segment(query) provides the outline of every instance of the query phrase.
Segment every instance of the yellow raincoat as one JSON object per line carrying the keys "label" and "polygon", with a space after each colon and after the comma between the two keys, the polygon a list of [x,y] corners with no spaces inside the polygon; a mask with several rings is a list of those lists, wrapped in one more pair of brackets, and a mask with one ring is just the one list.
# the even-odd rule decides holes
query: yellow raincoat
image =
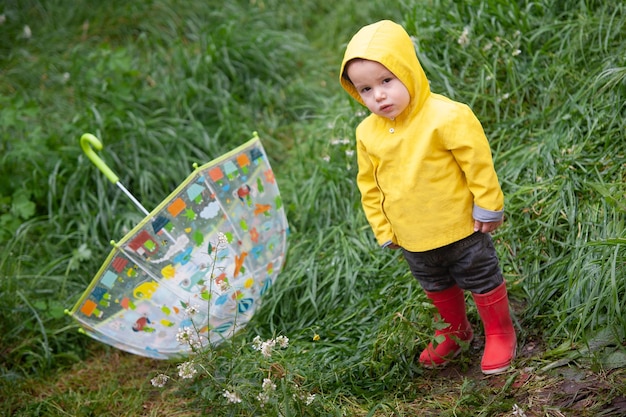
{"label": "yellow raincoat", "polygon": [[480,122],[468,106],[431,92],[427,78],[417,58],[412,40],[401,26],[391,21],[381,21],[362,28],[348,44],[341,67],[340,80],[342,87],[360,103],[364,104],[355,88],[344,74],[346,63],[352,59],[359,58],[375,61],[387,67],[408,89],[411,99],[408,107],[393,120],[373,114],[364,119],[356,129],[358,168],[357,183],[361,193],[364,211],[379,244],[384,246],[392,242],[412,252],[420,252],[438,248],[465,238],[474,232],[474,219],[484,222],[502,220],[504,199],[493,164],[490,148]]}

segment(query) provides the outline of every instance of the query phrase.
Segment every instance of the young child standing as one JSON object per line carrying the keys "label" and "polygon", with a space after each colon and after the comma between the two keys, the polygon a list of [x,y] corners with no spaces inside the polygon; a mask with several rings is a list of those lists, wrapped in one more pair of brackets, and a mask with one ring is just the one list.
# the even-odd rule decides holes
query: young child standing
{"label": "young child standing", "polygon": [[449,325],[434,335],[444,337],[441,343],[430,343],[420,356],[419,363],[428,368],[443,366],[461,351],[460,341],[469,342],[473,337],[473,331],[467,319],[464,290],[471,292],[484,326],[486,342],[481,364],[482,373],[495,374],[508,370],[516,353],[516,336],[510,315],[507,291],[490,233],[502,224],[504,199],[494,167],[490,148],[480,123],[468,106],[431,92],[428,80],[418,60],[411,38],[399,24],[385,20],[364,27],[356,33],[347,46],[340,71],[340,84],[351,96],[370,110],[371,114],[360,123],[356,130],[358,168],[357,181],[364,211],[379,244],[384,248],[401,249],[413,275],[419,282],[439,313],[438,319]]}

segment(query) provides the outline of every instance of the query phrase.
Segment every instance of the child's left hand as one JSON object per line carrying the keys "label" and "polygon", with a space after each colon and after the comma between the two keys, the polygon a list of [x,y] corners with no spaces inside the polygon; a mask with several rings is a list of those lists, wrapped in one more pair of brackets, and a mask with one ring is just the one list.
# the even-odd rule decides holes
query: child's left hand
{"label": "child's left hand", "polygon": [[494,222],[482,222],[475,220],[474,227],[474,231],[479,232],[486,233],[490,233],[497,229],[503,222],[502,220]]}

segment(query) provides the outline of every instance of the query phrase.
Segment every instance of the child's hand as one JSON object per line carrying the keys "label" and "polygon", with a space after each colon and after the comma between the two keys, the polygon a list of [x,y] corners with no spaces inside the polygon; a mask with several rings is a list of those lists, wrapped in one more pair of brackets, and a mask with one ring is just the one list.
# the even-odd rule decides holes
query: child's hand
{"label": "child's hand", "polygon": [[495,222],[482,222],[475,220],[474,227],[474,231],[479,232],[486,233],[490,233],[497,229],[503,222],[502,220]]}

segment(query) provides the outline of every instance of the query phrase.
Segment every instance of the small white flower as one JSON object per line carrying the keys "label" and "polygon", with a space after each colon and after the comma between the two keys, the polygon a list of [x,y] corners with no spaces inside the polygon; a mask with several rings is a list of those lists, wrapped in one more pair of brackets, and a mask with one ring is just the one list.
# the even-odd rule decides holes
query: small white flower
{"label": "small white flower", "polygon": [[29,26],[27,25],[25,25],[23,29],[23,37],[26,39],[30,39],[32,36],[32,32]]}
{"label": "small white flower", "polygon": [[199,306],[195,305],[188,305],[185,310],[185,311],[188,316],[192,316],[198,313],[199,311]]}
{"label": "small white flower", "polygon": [[331,145],[337,146],[338,145],[346,145],[350,144],[350,140],[346,138],[338,139],[336,138],[331,140]]}
{"label": "small white flower", "polygon": [[183,379],[192,379],[197,372],[197,370],[195,367],[193,362],[185,362],[178,365],[178,372],[179,376]]}
{"label": "small white flower", "polygon": [[309,394],[306,399],[305,403],[307,406],[309,405],[315,400],[316,396],[315,394]]}
{"label": "small white flower", "polygon": [[168,376],[164,374],[160,374],[155,377],[151,379],[151,383],[154,387],[158,387],[160,388],[164,386],[167,382],[169,380],[169,376]]}
{"label": "small white flower", "polygon": [[0,25],[4,24],[6,21],[6,16],[3,14],[1,14],[0,17]]}
{"label": "small white flower", "polygon": [[270,397],[266,392],[262,392],[257,395],[256,399],[261,403],[261,407],[263,407],[265,403],[266,403],[269,401]]}
{"label": "small white flower", "polygon": [[512,56],[516,56],[520,55],[522,51],[520,49],[516,49],[516,50],[512,52]]}
{"label": "small white flower", "polygon": [[262,343],[261,348],[261,352],[264,357],[270,357],[272,353],[272,351],[275,345],[275,340],[272,339]]}
{"label": "small white flower", "polygon": [[264,378],[263,380],[262,387],[263,391],[267,393],[272,392],[276,390],[276,384],[269,378]]}
{"label": "small white flower", "polygon": [[283,349],[288,347],[289,345],[289,339],[285,336],[281,335],[276,338],[276,342]]}
{"label": "small white flower", "polygon": [[253,339],[252,344],[253,349],[258,351],[261,350],[262,344],[263,343],[260,337],[258,335]]}
{"label": "small white flower", "polygon": [[346,150],[345,152],[346,156],[351,157],[355,156],[354,155],[354,150]]}
{"label": "small white flower", "polygon": [[330,156],[328,155],[324,155],[323,157],[322,155],[322,159],[326,162],[330,162]]}
{"label": "small white flower", "polygon": [[514,404],[513,407],[512,412],[513,410],[513,416],[526,417],[526,413],[516,404]]}
{"label": "small white flower", "polygon": [[224,390],[222,394],[230,403],[241,403],[242,401],[240,397],[234,392],[231,393],[230,391],[226,390]]}
{"label": "small white flower", "polygon": [[192,327],[184,327],[178,331],[176,335],[176,339],[179,344],[187,344],[189,341],[194,335],[194,331]]}
{"label": "small white flower", "polygon": [[464,27],[463,31],[457,40],[458,44],[464,47],[468,46],[470,44],[469,33],[469,29],[471,29],[467,26],[465,27]]}

